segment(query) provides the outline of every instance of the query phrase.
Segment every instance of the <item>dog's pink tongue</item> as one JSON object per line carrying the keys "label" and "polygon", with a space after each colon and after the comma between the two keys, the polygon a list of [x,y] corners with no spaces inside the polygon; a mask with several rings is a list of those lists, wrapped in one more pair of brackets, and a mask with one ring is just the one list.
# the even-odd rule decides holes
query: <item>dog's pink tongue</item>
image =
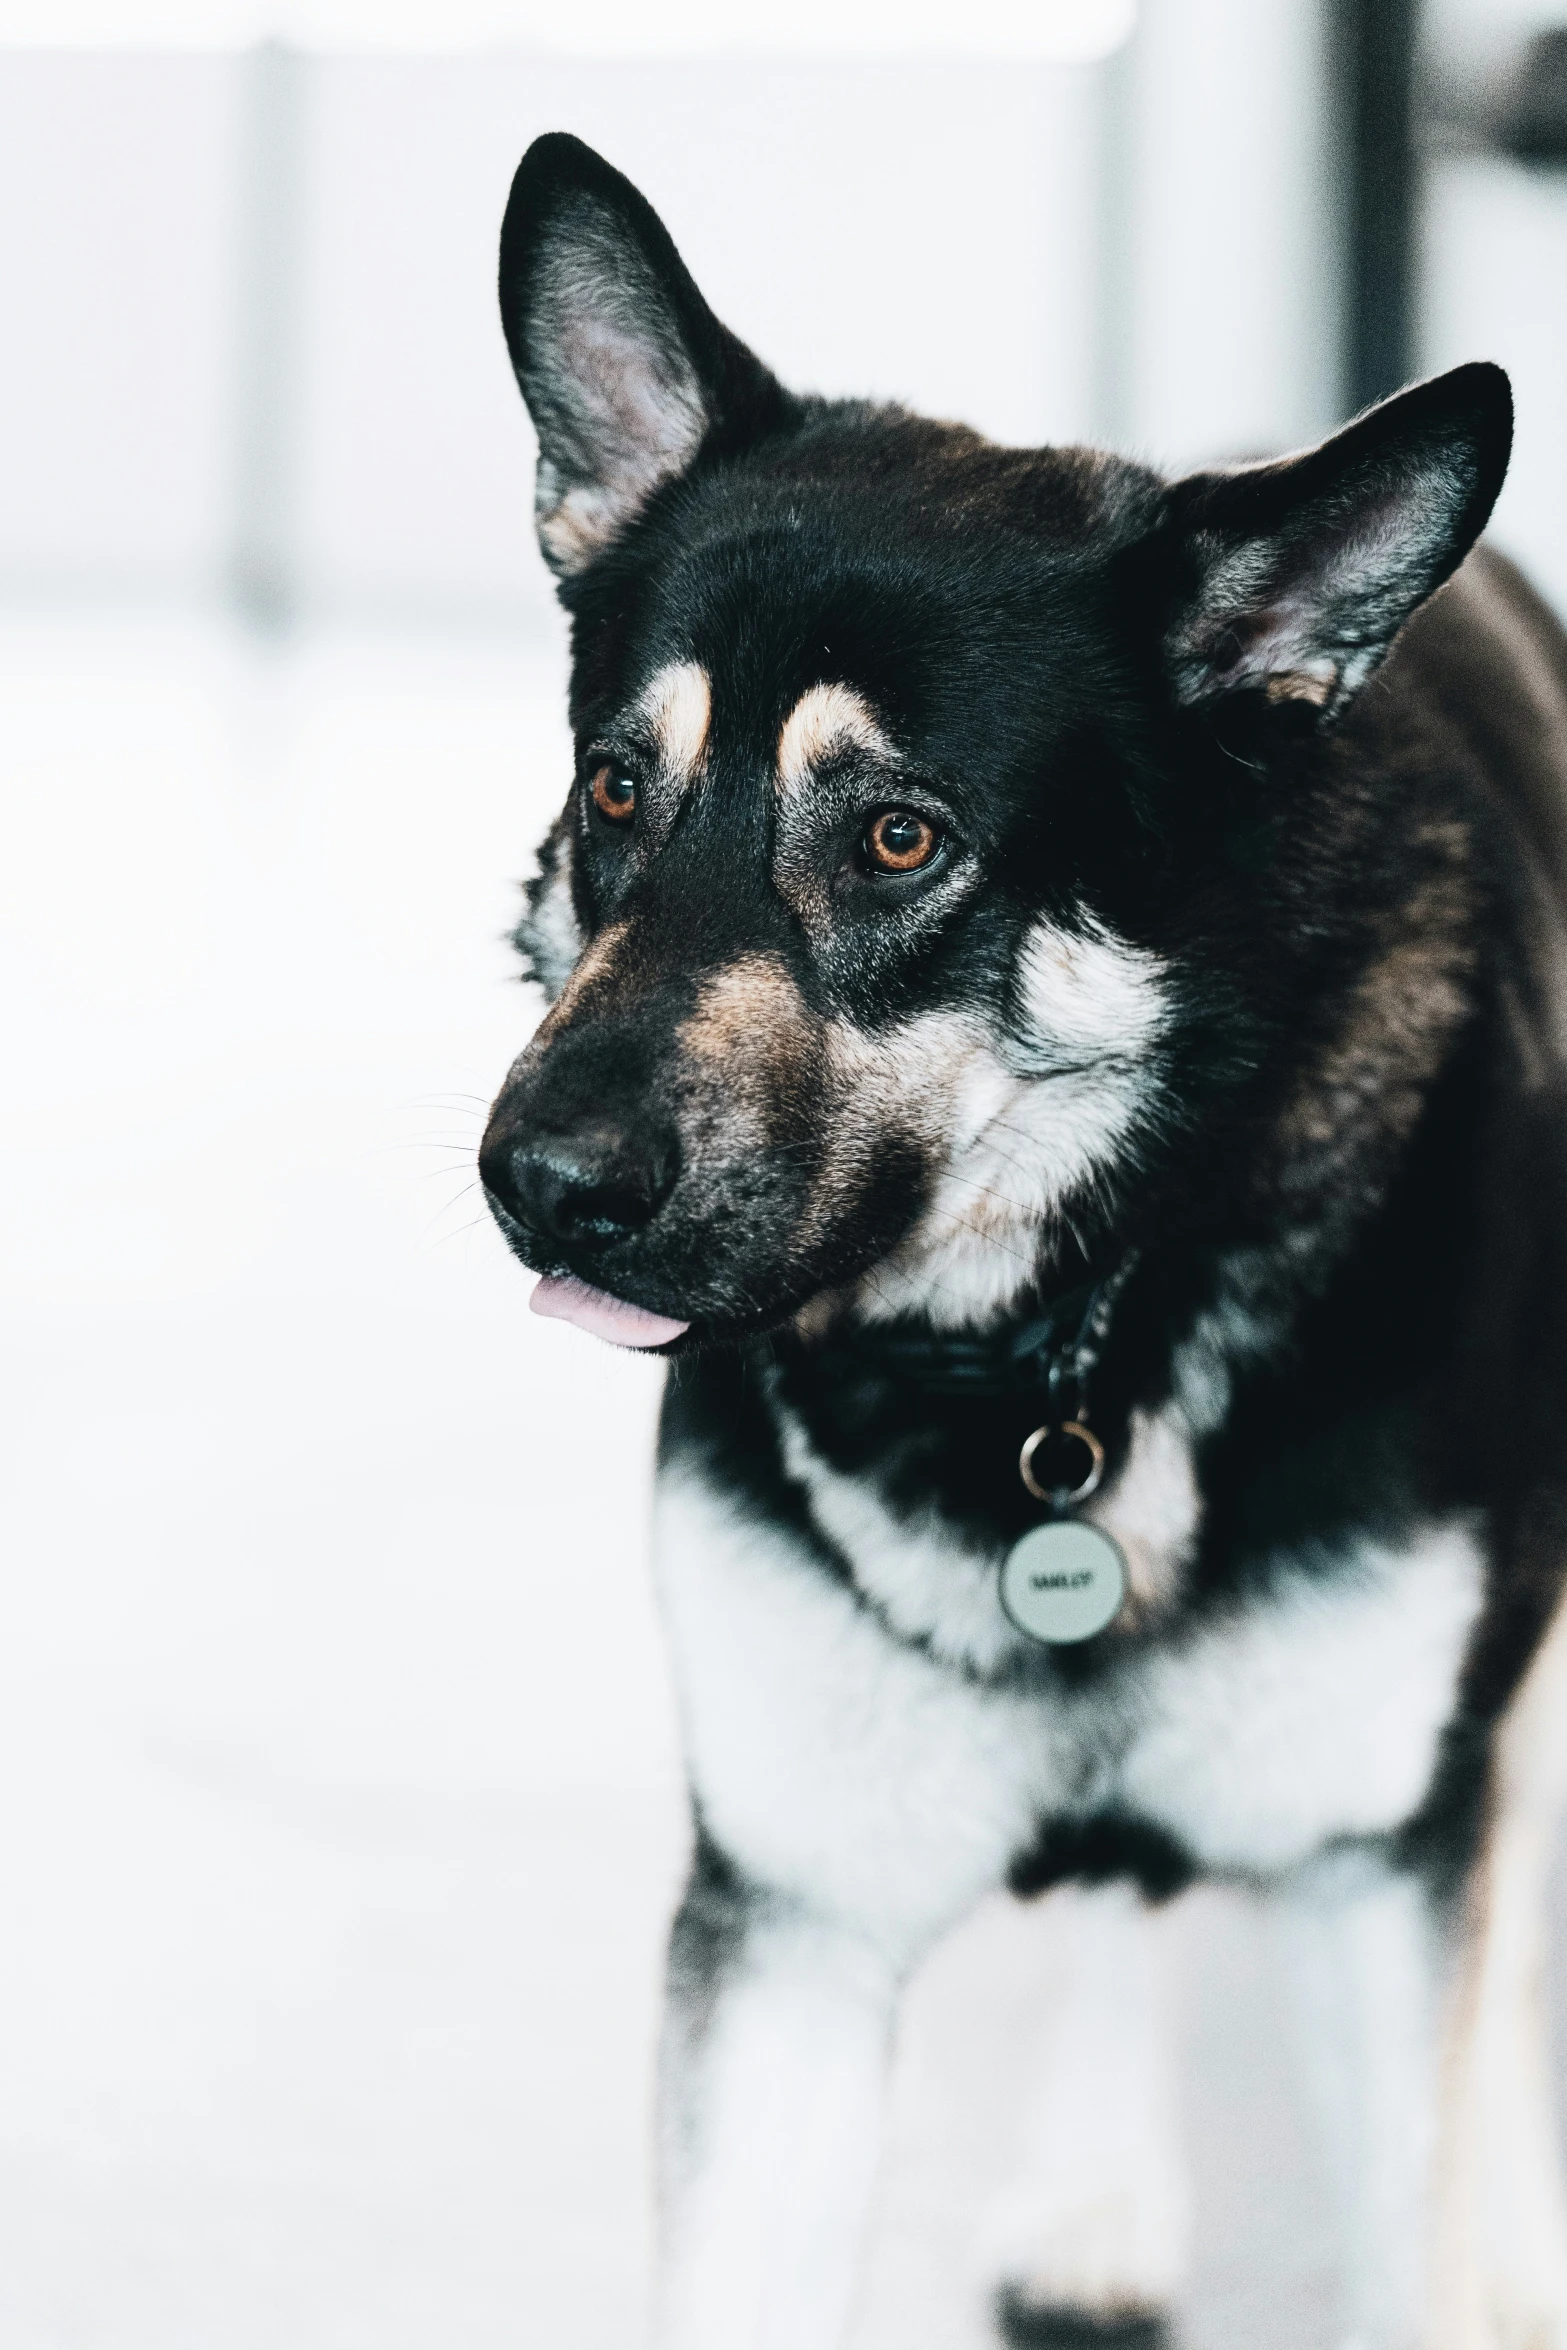
{"label": "dog's pink tongue", "polygon": [[572,1277],[546,1276],[539,1281],[530,1298],[531,1311],[544,1317],[563,1319],[610,1343],[629,1348],[651,1348],[682,1335],[689,1323],[661,1316],[614,1297]]}

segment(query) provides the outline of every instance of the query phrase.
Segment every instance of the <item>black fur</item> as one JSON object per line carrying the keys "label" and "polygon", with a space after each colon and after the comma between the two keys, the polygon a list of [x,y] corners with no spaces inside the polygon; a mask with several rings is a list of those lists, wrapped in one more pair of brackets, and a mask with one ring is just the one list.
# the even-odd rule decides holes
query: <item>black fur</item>
{"label": "black fur", "polygon": [[1132,1818],[1101,1812],[1080,1820],[1056,1819],[1043,1823],[1034,1845],[1015,1858],[1008,1874],[1008,1889],[1019,1898],[1033,1898],[1064,1882],[1105,1883],[1122,1877],[1132,1880],[1151,1903],[1165,1900],[1187,1887],[1198,1872],[1192,1857],[1163,1830]]}
{"label": "black fur", "polygon": [[1015,2350],[1167,2350],[1172,2331],[1164,2319],[1150,2312],[1108,2318],[1075,2308],[1033,2305],[1011,2290],[1000,2297],[996,2314],[1001,2339]]}

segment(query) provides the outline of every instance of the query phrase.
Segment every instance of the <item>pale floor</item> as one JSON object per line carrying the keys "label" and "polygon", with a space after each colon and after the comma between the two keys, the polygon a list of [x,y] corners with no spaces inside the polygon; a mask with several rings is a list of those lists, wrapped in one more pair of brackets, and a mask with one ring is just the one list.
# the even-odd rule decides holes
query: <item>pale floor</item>
{"label": "pale floor", "polygon": [[[683,1808],[642,1535],[657,1374],[525,1312],[525,1284],[480,1217],[470,1167],[483,1107],[531,1017],[501,942],[519,874],[566,775],[557,651],[322,636],[271,649],[216,624],[103,618],[0,623],[6,1041],[0,1279],[6,1310],[0,1726],[0,2342],[14,2350],[622,2350],[634,2341],[647,2231],[648,2092],[659,1944],[683,1860]],[[1201,2211],[1189,2334],[1203,2350],[1314,2350],[1333,2330],[1323,2198],[1262,1922],[1240,1902],[1205,1894],[1170,1919]],[[905,2015],[886,2179],[855,2350],[975,2350],[987,2337],[974,2248],[986,2194],[1009,2167],[1019,2061],[1048,1988],[1035,1918],[997,1905],[936,1957]]]}

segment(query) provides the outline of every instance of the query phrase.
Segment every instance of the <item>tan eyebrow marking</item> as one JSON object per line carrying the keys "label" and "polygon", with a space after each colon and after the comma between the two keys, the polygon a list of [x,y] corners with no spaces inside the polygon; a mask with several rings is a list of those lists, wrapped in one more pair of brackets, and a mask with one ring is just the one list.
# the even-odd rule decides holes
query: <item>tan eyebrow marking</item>
{"label": "tan eyebrow marking", "polygon": [[639,698],[638,712],[652,730],[664,770],[671,781],[688,786],[704,764],[711,713],[711,688],[707,673],[698,663],[688,661],[669,664],[657,672]]}
{"label": "tan eyebrow marking", "polygon": [[830,750],[849,743],[877,755],[890,758],[893,749],[868,702],[853,689],[840,683],[823,683],[809,688],[789,713],[779,734],[776,783],[784,794],[799,789]]}

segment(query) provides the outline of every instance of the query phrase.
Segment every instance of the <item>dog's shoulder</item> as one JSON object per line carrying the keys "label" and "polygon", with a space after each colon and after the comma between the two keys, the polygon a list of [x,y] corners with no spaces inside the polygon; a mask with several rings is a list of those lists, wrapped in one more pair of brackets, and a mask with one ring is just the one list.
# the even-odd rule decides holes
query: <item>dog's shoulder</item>
{"label": "dog's shoulder", "polygon": [[1559,1067],[1567,1057],[1567,637],[1555,615],[1506,557],[1482,545],[1407,626],[1385,669],[1380,689],[1351,717],[1351,727],[1367,743],[1399,732],[1407,759],[1460,766],[1483,797],[1474,830],[1490,836],[1493,919],[1520,952],[1544,1019],[1534,1045]]}

